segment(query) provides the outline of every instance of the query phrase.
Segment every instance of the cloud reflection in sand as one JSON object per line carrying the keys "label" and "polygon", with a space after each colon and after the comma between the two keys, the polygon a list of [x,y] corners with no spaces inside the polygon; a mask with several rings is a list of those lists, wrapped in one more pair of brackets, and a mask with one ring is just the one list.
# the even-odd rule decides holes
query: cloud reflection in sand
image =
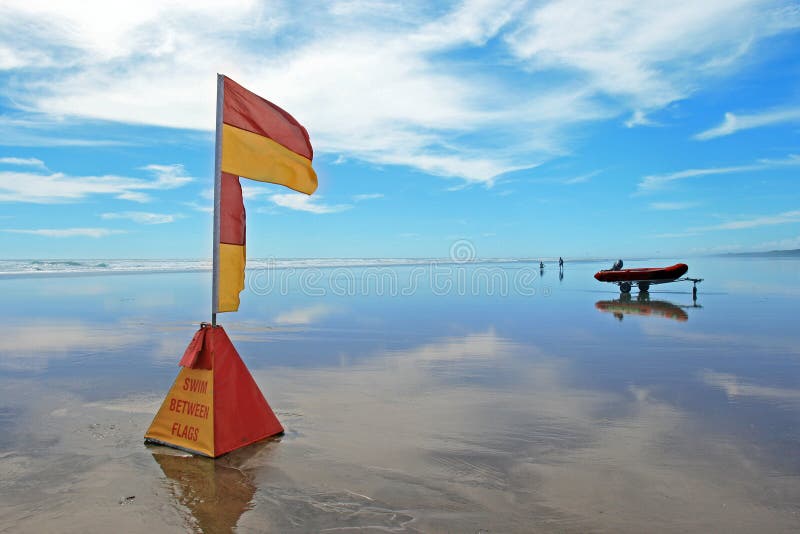
{"label": "cloud reflection in sand", "polygon": [[[432,508],[457,509],[465,523],[504,531],[524,531],[532,525],[557,525],[556,530],[585,529],[592,525],[618,530],[646,530],[653,517],[667,522],[679,517],[695,518],[684,527],[701,528],[703,516],[711,523],[743,531],[765,522],[788,525],[794,520],[790,510],[773,509],[753,494],[769,482],[760,469],[730,441],[722,441],[702,431],[692,416],[658,398],[646,384],[631,387],[625,394],[571,386],[575,371],[570,364],[531,345],[517,343],[490,331],[443,339],[406,350],[390,351],[340,367],[258,371],[255,376],[272,397],[287,428],[286,450],[302,450],[303,463],[282,469],[296,477],[323,485],[344,488],[404,510],[418,508],[415,522],[424,530],[448,527],[459,528],[459,523],[439,523]],[[484,525],[465,520],[489,516],[506,520]],[[395,487],[395,494],[385,494],[384,487]],[[797,491],[780,483],[781,491]]]}
{"label": "cloud reflection in sand", "polygon": [[769,401],[781,404],[787,404],[791,407],[796,407],[800,402],[800,389],[796,389],[752,384],[730,373],[720,373],[709,370],[705,370],[699,374],[700,379],[710,386],[721,389],[731,399],[747,397]]}
{"label": "cloud reflection in sand", "polygon": [[314,305],[296,308],[279,313],[274,319],[274,322],[280,325],[308,325],[319,322],[322,319],[336,312],[336,308],[327,304],[318,304]]}
{"label": "cloud reflection in sand", "polygon": [[142,340],[137,332],[113,325],[106,325],[76,320],[64,320],[35,320],[22,324],[9,324],[5,334],[0,337],[0,368],[31,371],[45,369],[51,359],[77,359],[88,354],[100,352],[112,354],[124,347]]}

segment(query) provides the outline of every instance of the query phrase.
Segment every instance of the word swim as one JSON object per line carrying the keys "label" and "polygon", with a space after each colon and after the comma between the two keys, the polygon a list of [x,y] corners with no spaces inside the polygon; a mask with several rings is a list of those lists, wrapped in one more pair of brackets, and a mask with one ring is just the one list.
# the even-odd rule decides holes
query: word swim
{"label": "word swim", "polygon": [[193,441],[197,441],[199,434],[199,429],[195,427],[175,422],[172,426],[171,431],[172,435],[179,438],[182,438]]}
{"label": "word swim", "polygon": [[184,414],[204,419],[208,418],[210,410],[208,405],[197,402],[188,401],[174,398],[171,398],[169,404],[169,410],[176,413]]}
{"label": "word swim", "polygon": [[208,385],[208,381],[204,380],[189,378],[185,378],[183,388],[181,388],[185,391],[200,393],[207,393]]}

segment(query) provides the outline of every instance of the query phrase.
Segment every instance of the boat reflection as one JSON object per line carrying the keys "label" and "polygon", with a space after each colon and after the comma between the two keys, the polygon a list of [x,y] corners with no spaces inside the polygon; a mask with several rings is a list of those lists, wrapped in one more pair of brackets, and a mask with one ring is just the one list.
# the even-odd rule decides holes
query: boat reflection
{"label": "boat reflection", "polygon": [[[612,313],[618,320],[622,321],[625,315],[635,315],[644,316],[661,317],[678,321],[684,322],[688,320],[688,315],[682,306],[663,300],[651,300],[648,292],[641,292],[636,299],[633,299],[630,294],[622,294],[619,299],[611,300],[602,300],[595,303],[595,307],[602,312]],[[699,307],[695,303],[692,307]]]}
{"label": "boat reflection", "polygon": [[159,446],[151,446],[153,457],[167,477],[167,488],[179,509],[189,511],[192,517],[186,517],[188,530],[203,532],[233,532],[242,514],[253,507],[253,501],[257,488],[252,475],[246,467],[256,455],[271,454],[270,441],[264,441],[232,452],[216,460],[197,456],[190,455]]}

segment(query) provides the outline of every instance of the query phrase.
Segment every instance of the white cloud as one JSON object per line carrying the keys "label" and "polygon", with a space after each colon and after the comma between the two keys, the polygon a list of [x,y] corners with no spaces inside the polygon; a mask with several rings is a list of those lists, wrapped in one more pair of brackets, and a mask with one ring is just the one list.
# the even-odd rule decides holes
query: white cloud
{"label": "white cloud", "polygon": [[162,214],[145,212],[131,211],[121,212],[102,213],[101,218],[106,220],[115,219],[126,219],[141,224],[161,224],[174,222],[179,216],[170,214]]}
{"label": "white cloud", "polygon": [[702,2],[679,0],[667,3],[656,0],[610,0],[595,2],[576,0],[555,0],[525,11],[523,25],[508,37],[514,53],[539,68],[575,69],[594,91],[622,98],[637,111],[657,109],[692,93],[701,79],[723,72],[748,49],[741,49],[742,43],[770,36],[800,24],[800,11],[790,3],[743,0],[710,0]]}
{"label": "white cloud", "polygon": [[382,198],[385,196],[381,193],[372,193],[368,194],[359,194],[353,196],[353,201],[360,202],[365,200],[369,200]]}
{"label": "white cloud", "polygon": [[46,168],[43,161],[35,158],[2,157],[0,160],[0,164],[10,165],[17,166],[25,166],[41,168],[43,169]]}
{"label": "white cloud", "polygon": [[101,228],[65,228],[61,229],[7,229],[2,231],[11,233],[26,234],[48,237],[64,238],[73,237],[84,237],[99,238],[117,234],[124,233],[124,231]]}
{"label": "white cloud", "polygon": [[732,113],[725,113],[725,117],[723,123],[715,127],[696,134],[693,138],[697,140],[707,140],[723,136],[730,135],[739,131],[749,129],[778,124],[792,122],[800,122],[800,107],[795,107],[745,115],[736,115]]}
{"label": "white cloud", "polygon": [[624,123],[627,128],[632,128],[638,126],[657,126],[658,124],[647,117],[643,111],[639,110],[635,110],[632,116],[627,120]]}
{"label": "white cloud", "polygon": [[674,181],[697,177],[746,172],[764,169],[763,165],[746,165],[744,166],[738,166],[700,169],[690,169],[662,175],[650,175],[643,178],[638,185],[638,190],[640,193],[649,192],[662,188],[667,184]]}
{"label": "white cloud", "polygon": [[183,202],[182,204],[193,209],[193,210],[206,213],[213,213],[214,209],[213,204],[209,203],[201,204],[196,202],[190,201],[192,202]]}
{"label": "white cloud", "polygon": [[45,58],[44,54],[33,51],[13,48],[10,43],[0,43],[0,71],[11,70],[24,67],[41,61],[43,65]]}
{"label": "white cloud", "polygon": [[[0,115],[0,143],[4,146],[27,147],[93,147],[124,146],[138,143],[127,135],[123,138],[113,139],[107,138],[108,130],[102,129],[102,125],[83,120],[72,118],[68,120],[61,116],[55,116],[42,113],[33,113],[28,112],[6,115]],[[88,132],[94,133],[103,138],[89,138],[83,137]],[[0,19],[0,31],[3,23]],[[150,137],[146,140],[152,142]]]}
{"label": "white cloud", "polygon": [[800,210],[793,210],[772,215],[766,215],[731,221],[710,226],[693,229],[695,231],[739,230],[754,228],[765,226],[781,225],[785,224],[800,223]]}
{"label": "white cloud", "polygon": [[683,232],[670,232],[666,233],[654,234],[651,237],[658,239],[679,239],[688,237],[692,237],[698,235],[698,232],[694,231],[687,231]]}
{"label": "white cloud", "polygon": [[[56,117],[79,117],[210,131],[214,123],[214,82],[209,73],[224,72],[293,113],[310,131],[316,150],[372,163],[409,166],[434,175],[491,185],[504,173],[528,168],[567,151],[573,127],[587,121],[632,114],[642,124],[650,113],[689,95],[708,78],[729,73],[759,40],[800,25],[800,9],[778,0],[643,1],[622,0],[588,4],[578,1],[473,0],[446,9],[415,1],[399,4],[350,2],[322,3],[311,9],[289,3],[277,9],[249,0],[226,2],[224,8],[209,0],[79,3],[5,0],[0,29],[26,36],[2,48],[0,68],[16,69],[4,92],[23,109]],[[472,65],[450,51],[470,50]],[[522,82],[530,91],[518,91]]]}
{"label": "white cloud", "polygon": [[151,201],[152,199],[148,194],[140,192],[126,191],[116,196],[117,199],[131,201],[139,203],[146,203]]}
{"label": "white cloud", "polygon": [[61,173],[44,174],[28,172],[0,171],[0,202],[23,202],[43,204],[74,202],[80,201],[92,195],[108,195],[118,199],[140,202],[146,202],[151,199],[145,191],[151,191],[176,188],[194,180],[186,175],[181,165],[150,165],[144,168],[155,175],[155,180],[146,180],[113,175],[95,176],[71,176]]}
{"label": "white cloud", "polygon": [[696,202],[654,202],[649,204],[650,209],[654,210],[663,211],[673,211],[689,209],[695,207],[696,207],[700,204]]}
{"label": "white cloud", "polygon": [[690,169],[661,175],[650,175],[643,178],[637,186],[639,194],[650,193],[663,188],[669,183],[690,178],[767,170],[782,167],[800,165],[800,155],[796,155],[792,154],[783,159],[778,160],[770,159],[764,159],[752,164],[736,166],[694,169]]}
{"label": "white cloud", "polygon": [[570,178],[564,179],[560,182],[567,185],[572,185],[576,184],[585,183],[595,176],[601,173],[602,171],[599,170]]}
{"label": "white cloud", "polygon": [[294,210],[303,211],[319,214],[327,214],[341,212],[352,208],[352,205],[346,204],[328,205],[317,203],[322,198],[319,196],[313,197],[297,193],[287,193],[285,194],[276,194],[270,195],[269,199],[278,206]]}
{"label": "white cloud", "polygon": [[[242,190],[242,195],[245,200],[267,195],[270,190],[270,185],[259,184],[258,182],[240,178],[240,182]],[[214,191],[213,187],[203,188],[200,194],[202,198],[213,202],[214,198]],[[255,185],[247,185],[249,184],[257,184]]]}
{"label": "white cloud", "polygon": [[[766,226],[770,226],[800,223],[800,210],[793,210],[775,214],[758,216],[747,218],[742,218],[713,225],[690,228],[684,231],[658,234],[651,236],[655,238],[682,238],[695,236],[703,233],[717,231],[744,230]],[[789,239],[780,241],[773,241],[769,243],[765,243],[755,248],[761,250],[766,250],[790,248],[797,244],[797,239]],[[723,247],[726,252],[731,247]],[[709,249],[703,252],[711,252]]]}
{"label": "white cloud", "polygon": [[149,171],[155,175],[156,180],[152,187],[155,189],[171,189],[183,186],[194,179],[186,174],[183,165],[179,164],[161,165],[151,164],[141,168],[145,170]]}
{"label": "white cloud", "polygon": [[[251,186],[242,184],[242,196],[244,200],[255,198],[259,196],[262,196],[267,194],[269,190],[268,186],[261,185]],[[207,193],[209,199],[213,200],[213,189],[209,189],[204,195],[204,197]]]}

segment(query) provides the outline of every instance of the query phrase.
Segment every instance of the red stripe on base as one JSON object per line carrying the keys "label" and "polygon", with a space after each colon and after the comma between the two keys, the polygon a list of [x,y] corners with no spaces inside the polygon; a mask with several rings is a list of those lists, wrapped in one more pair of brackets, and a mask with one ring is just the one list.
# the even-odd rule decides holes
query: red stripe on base
{"label": "red stripe on base", "polygon": [[284,430],[265,398],[222,327],[217,327],[212,330],[214,355],[214,395],[215,457],[268,437],[282,434]]}

